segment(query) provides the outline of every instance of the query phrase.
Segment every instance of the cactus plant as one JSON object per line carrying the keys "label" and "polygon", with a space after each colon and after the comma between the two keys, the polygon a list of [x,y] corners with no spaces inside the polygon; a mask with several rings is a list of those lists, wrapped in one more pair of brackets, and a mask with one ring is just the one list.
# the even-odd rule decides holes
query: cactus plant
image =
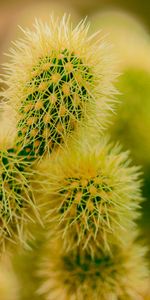
{"label": "cactus plant", "polygon": [[120,92],[119,98],[120,102],[117,112],[112,118],[112,125],[108,130],[113,140],[118,140],[121,142],[125,149],[129,149],[133,158],[134,163],[142,166],[144,180],[143,191],[144,196],[148,200],[143,204],[144,212],[141,223],[144,234],[146,236],[149,244],[149,209],[150,181],[150,140],[149,136],[150,124],[150,107],[149,103],[150,93],[150,58],[149,54],[150,50],[150,38],[146,28],[140,21],[133,16],[127,13],[116,10],[110,10],[94,15],[91,19],[93,29],[103,28],[104,32],[109,32],[109,39],[113,42],[115,50],[118,54],[120,59],[120,62],[117,67],[122,73],[116,86]]}
{"label": "cactus plant", "polygon": [[[10,112],[12,107],[13,118],[12,125],[16,134],[12,147],[7,149],[5,153],[1,152],[1,158],[2,162],[6,159],[7,169],[10,170],[8,176],[4,176],[6,166],[2,163],[1,182],[1,190],[2,206],[1,217],[4,228],[7,232],[6,228],[6,224],[15,219],[15,224],[18,218],[24,220],[22,207],[27,209],[31,206],[32,211],[34,204],[34,197],[27,181],[27,175],[30,162],[46,153],[50,153],[60,145],[65,144],[69,135],[73,130],[78,132],[80,127],[84,127],[88,123],[94,127],[94,118],[101,116],[100,123],[103,128],[107,114],[111,111],[112,107],[107,105],[109,103],[113,105],[113,94],[116,90],[112,88],[112,79],[116,76],[111,73],[111,67],[105,67],[105,47],[104,42],[100,42],[100,46],[98,46],[98,41],[94,42],[94,37],[89,38],[87,35],[88,27],[82,21],[73,31],[69,19],[64,17],[61,21],[51,18],[49,26],[36,22],[36,32],[25,31],[26,40],[16,43],[16,50],[12,50],[12,60],[6,67],[7,71],[5,75],[4,83],[9,87],[3,92],[3,96],[8,100],[8,108]],[[102,62],[98,63],[98,56],[100,50]],[[97,51],[94,57],[90,55],[93,51]],[[107,79],[106,73],[110,68],[110,73]],[[13,183],[9,184],[11,177],[13,177]],[[17,228],[21,240],[23,238],[19,232]],[[13,205],[11,202],[11,197],[13,197]],[[4,206],[9,207],[9,209],[4,208]],[[14,210],[12,215],[12,206]],[[16,173],[18,177],[16,181]],[[12,233],[8,233],[10,237]]]}
{"label": "cactus plant", "polygon": [[114,299],[125,300],[133,300],[142,299],[141,290],[141,285],[144,281],[147,275],[147,270],[143,261],[143,255],[146,253],[142,246],[134,244],[134,246],[130,240],[124,248],[117,245],[111,248],[111,254],[106,251],[99,251],[93,259],[88,253],[81,254],[81,248],[79,248],[66,254],[59,242],[53,245],[51,241],[43,255],[43,260],[39,268],[39,275],[42,279],[43,283],[38,291],[40,295],[45,295],[45,300],[55,300],[57,299],[68,300],[72,299],[77,300],[91,299],[95,300],[97,299],[110,300]]}
{"label": "cactus plant", "polygon": [[[135,221],[139,214],[140,204],[142,200],[140,189],[139,168],[131,166],[127,151],[121,154],[119,145],[114,147],[108,143],[107,139],[103,140],[101,134],[109,120],[115,102],[114,97],[116,90],[113,86],[113,81],[117,77],[114,73],[111,58],[108,57],[107,48],[102,38],[96,38],[99,34],[88,37],[88,27],[83,20],[73,30],[68,17],[64,17],[60,20],[52,17],[49,24],[36,21],[35,31],[24,30],[25,39],[15,43],[15,49],[11,51],[11,62],[5,66],[7,71],[3,82],[9,87],[4,91],[3,95],[15,112],[15,120],[13,124],[15,131],[11,147],[2,145],[1,153],[1,185],[0,198],[2,206],[1,213],[2,224],[1,228],[4,233],[16,235],[24,242],[24,229],[27,219],[32,217],[32,212],[38,217],[37,208],[40,208],[40,216],[44,218],[45,226],[43,232],[49,242],[40,250],[41,262],[45,257],[45,263],[40,266],[38,261],[37,269],[45,282],[38,289],[38,293],[48,300],[64,299],[71,300],[95,299],[113,300],[135,300],[140,299],[140,287],[147,275],[147,268],[144,260],[145,248],[139,245],[135,240],[138,229]],[[39,238],[41,248],[43,243]]]}
{"label": "cactus plant", "polygon": [[130,166],[127,152],[120,153],[120,147],[117,145],[114,147],[105,140],[95,146],[85,143],[85,141],[76,147],[72,147],[62,155],[51,161],[48,159],[41,163],[41,166],[38,165],[38,172],[41,174],[39,180],[42,192],[36,195],[37,202],[43,203],[44,210],[43,214],[46,218],[46,221],[55,233],[56,237],[62,237],[64,248],[69,250],[78,247],[88,250],[92,254],[98,251],[99,248],[105,249],[109,249],[114,241],[120,243],[124,243],[124,233],[134,227],[133,220],[137,218],[138,214],[139,206],[142,200],[140,192],[139,168]]}
{"label": "cactus plant", "polygon": [[6,78],[4,81],[8,88],[4,93],[4,97],[9,99],[10,104],[16,109],[17,117],[17,136],[15,142],[22,156],[27,155],[30,148],[30,156],[35,157],[42,156],[46,153],[51,153],[52,150],[65,143],[70,133],[77,130],[81,127],[96,123],[96,118],[101,130],[108,121],[107,117],[111,110],[115,101],[113,96],[116,92],[112,84],[115,75],[109,61],[110,59],[107,53],[107,46],[100,35],[96,40],[95,35],[88,38],[88,27],[83,20],[73,31],[69,18],[64,17],[61,21],[51,18],[49,24],[43,24],[37,21],[35,25],[35,32],[29,31],[25,31],[25,41],[16,42],[16,49],[11,51],[12,61],[6,66],[7,72]]}
{"label": "cactus plant", "polygon": [[4,104],[4,110],[2,113],[2,118],[0,124],[0,248],[4,250],[7,241],[18,242],[18,239],[21,243],[26,244],[26,240],[29,235],[30,229],[26,226],[31,222],[39,222],[40,219],[37,206],[35,200],[31,186],[30,181],[32,177],[30,162],[25,160],[23,156],[18,155],[17,151],[13,144],[15,135],[14,127],[11,128],[11,124],[13,124],[13,117],[9,117],[10,110],[8,110],[8,106]]}

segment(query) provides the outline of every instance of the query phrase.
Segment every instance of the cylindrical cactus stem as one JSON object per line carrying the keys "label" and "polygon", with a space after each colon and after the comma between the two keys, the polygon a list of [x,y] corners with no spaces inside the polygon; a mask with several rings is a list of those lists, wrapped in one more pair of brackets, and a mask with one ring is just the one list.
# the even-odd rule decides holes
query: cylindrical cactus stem
{"label": "cylindrical cactus stem", "polygon": [[42,183],[41,188],[41,192],[37,193],[36,198],[42,205],[44,210],[45,222],[51,227],[52,225],[51,233],[62,238],[65,249],[73,249],[80,246],[83,250],[86,250],[94,255],[100,248],[110,250],[113,243],[117,243],[122,244],[126,243],[124,239],[124,233],[135,227],[135,220],[139,214],[139,204],[143,200],[140,191],[139,168],[130,166],[127,152],[120,153],[120,147],[111,145],[105,140],[96,146],[84,143],[74,148],[73,147],[63,153],[61,157],[57,157],[52,161],[49,159],[45,160],[38,168],[38,172],[42,174],[38,180]]}
{"label": "cylindrical cactus stem", "polygon": [[28,156],[28,148],[32,157],[37,157],[42,156],[46,153],[51,153],[53,150],[67,142],[68,137],[74,132],[79,131],[79,128],[86,126],[94,126],[95,122],[99,124],[99,130],[103,129],[108,121],[108,116],[111,111],[114,104],[114,94],[117,92],[113,86],[113,81],[116,76],[113,70],[112,63],[107,46],[101,35],[88,37],[88,27],[83,20],[77,27],[73,29],[69,18],[63,17],[61,20],[51,18],[49,24],[43,24],[40,22],[36,22],[35,27],[35,31],[25,31],[25,39],[16,43],[16,49],[11,51],[11,55],[12,61],[6,66],[7,70],[6,80],[3,81],[8,85],[8,89],[4,93],[4,97],[8,98],[10,102],[15,108],[17,112],[17,131],[16,144],[22,155]]}
{"label": "cylindrical cactus stem", "polygon": [[14,143],[16,133],[14,123],[15,125],[15,116],[12,112],[11,108],[7,104],[3,103],[3,111],[1,116],[0,125],[0,248],[3,252],[8,241],[12,241],[14,243],[20,242],[26,246],[27,246],[27,239],[31,237],[30,229],[28,225],[32,223],[40,222],[40,219],[36,202],[33,193],[31,186],[31,182],[33,173],[31,166],[31,157],[21,155]]}
{"label": "cylindrical cactus stem", "polygon": [[80,58],[72,52],[72,53],[66,49],[62,51],[52,52],[50,56],[40,60],[38,65],[33,69],[33,77],[27,88],[27,98],[22,103],[20,109],[20,120],[18,124],[18,135],[17,146],[25,145],[22,150],[22,155],[28,155],[26,149],[30,149],[30,153],[33,155],[42,155],[47,150],[51,152],[56,147],[64,142],[70,132],[75,128],[76,128],[85,114],[86,106],[90,106],[90,97],[86,88],[86,84],[88,83],[92,85],[93,81],[92,70],[82,62]]}
{"label": "cylindrical cactus stem", "polygon": [[15,152],[14,147],[6,150],[0,150],[0,243],[1,247],[5,246],[7,240],[12,240],[13,242],[19,240],[22,244],[26,244],[25,240],[27,236],[27,224],[31,222],[39,221],[39,216],[38,209],[36,205],[34,197],[33,192],[30,185],[30,181],[32,173],[30,167],[30,163],[25,161],[23,157],[18,156]]}

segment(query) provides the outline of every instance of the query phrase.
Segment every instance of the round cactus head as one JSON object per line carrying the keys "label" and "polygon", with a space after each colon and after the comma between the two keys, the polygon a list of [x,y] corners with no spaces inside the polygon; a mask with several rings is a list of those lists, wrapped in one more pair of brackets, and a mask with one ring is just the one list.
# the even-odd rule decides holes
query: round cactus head
{"label": "round cactus head", "polygon": [[4,96],[9,98],[10,102],[16,105],[18,123],[17,128],[18,132],[16,140],[16,144],[21,154],[28,155],[30,149],[30,156],[41,156],[48,152],[50,153],[59,146],[61,146],[66,142],[71,133],[79,131],[80,125],[90,126],[96,123],[100,123],[100,129],[102,129],[107,121],[106,117],[112,109],[114,100],[113,97],[115,90],[111,84],[115,76],[112,70],[106,44],[101,37],[88,36],[88,27],[83,20],[77,27],[73,29],[68,18],[64,17],[60,20],[51,18],[49,24],[36,23],[34,32],[30,31],[25,32],[26,37],[24,41],[16,43],[16,51],[12,53],[12,63],[8,65],[9,73],[5,83],[10,87],[4,92]]}
{"label": "round cactus head", "polygon": [[61,251],[61,244],[52,250],[51,243],[47,249],[47,252],[44,251],[39,273],[43,282],[43,283],[38,291],[39,294],[45,295],[45,299],[50,299],[55,300],[60,298],[63,300],[76,299],[74,300],[94,299],[92,300],[100,299],[109,300],[114,299],[127,300],[125,299],[133,300],[140,299],[141,293],[141,286],[147,277],[147,270],[143,255],[145,251],[141,246],[135,244],[133,245],[129,244],[128,246],[122,248],[118,246],[112,248],[112,253],[102,252],[99,251],[95,257],[93,258],[85,253],[84,255],[80,255],[80,250],[76,252],[70,252],[66,254],[64,251]]}
{"label": "round cactus head", "polygon": [[[113,148],[105,142],[101,145],[87,147],[90,149],[79,149],[69,151],[62,156],[60,160],[57,157],[53,167],[47,159],[41,166],[40,173],[44,176],[44,180],[41,178],[43,193],[37,195],[37,199],[46,205],[44,215],[47,216],[46,222],[52,224],[53,230],[56,230],[56,236],[61,236],[64,243],[65,250],[75,248],[80,245],[82,249],[86,249],[91,253],[97,252],[97,248],[102,248],[109,249],[110,245],[116,240],[120,243],[124,243],[124,237],[123,232],[134,226],[133,221],[137,216],[137,211],[139,203],[142,199],[139,190],[140,183],[138,179],[138,172],[137,168],[128,166],[128,153],[121,153],[118,147]],[[45,176],[48,176],[47,181],[45,180]]]}

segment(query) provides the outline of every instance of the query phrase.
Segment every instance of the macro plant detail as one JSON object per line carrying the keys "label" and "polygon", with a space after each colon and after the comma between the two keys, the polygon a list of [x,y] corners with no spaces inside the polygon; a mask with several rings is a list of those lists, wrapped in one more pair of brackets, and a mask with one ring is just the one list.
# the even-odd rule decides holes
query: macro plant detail
{"label": "macro plant detail", "polygon": [[[54,20],[51,16],[49,24],[45,24],[37,21],[35,24],[35,31],[24,31],[24,41],[19,41],[15,43],[15,49],[10,50],[11,62],[5,65],[6,71],[4,78],[4,82],[8,87],[3,93],[3,95],[15,112],[17,133],[15,143],[21,155],[34,159],[47,153],[51,153],[58,147],[64,147],[67,142],[72,136],[74,131],[78,134],[81,128],[95,128],[100,131],[105,128],[108,121],[107,116],[111,114],[116,100],[115,99],[116,90],[113,85],[113,81],[116,76],[106,58],[108,51],[108,45],[99,34],[95,40],[95,35],[89,37],[88,34],[89,25],[83,21],[73,30],[69,18],[65,17],[60,20]],[[98,59],[100,54],[101,60]],[[95,55],[92,54],[94,50]]]}
{"label": "macro plant detail", "polygon": [[38,221],[38,210],[36,206],[34,197],[29,181],[31,177],[29,169],[30,167],[29,163],[24,161],[24,158],[17,156],[14,149],[10,148],[9,150],[0,150],[0,160],[1,164],[0,171],[0,221],[1,225],[0,230],[0,237],[1,239],[0,244],[5,242],[5,239],[12,240],[16,237],[22,242],[23,238],[23,229],[27,222],[32,220],[32,217]]}
{"label": "macro plant detail", "polygon": [[22,103],[20,110],[20,120],[17,126],[18,128],[18,137],[17,146],[22,148],[21,154],[28,155],[28,150],[33,156],[42,155],[47,149],[47,152],[51,152],[53,148],[64,142],[69,132],[76,128],[81,119],[85,116],[86,108],[93,101],[89,91],[94,85],[92,70],[81,61],[73,52],[71,53],[66,49],[62,51],[51,53],[51,56],[47,57],[41,59],[39,64],[34,68],[32,73],[33,77],[31,82],[28,83],[26,88],[28,96]]}
{"label": "macro plant detail", "polygon": [[115,299],[127,300],[128,299],[132,300],[141,299],[141,294],[140,285],[147,271],[145,265],[143,265],[143,257],[145,252],[142,246],[138,245],[133,245],[130,239],[125,247],[120,247],[120,245],[116,245],[111,248],[112,252],[102,251],[97,252],[96,256],[91,258],[91,256],[85,252],[84,255],[80,252],[80,248],[74,251],[67,253],[61,250],[61,243],[54,244],[52,249],[48,244],[45,253],[48,253],[39,267],[39,275],[45,280],[38,291],[40,295],[45,294],[45,300],[55,300],[61,298],[62,300],[73,299],[78,300],[91,299],[95,300],[100,299],[108,300]]}
{"label": "macro plant detail", "polygon": [[[122,152],[120,144],[112,145],[107,137],[102,137],[109,122],[116,102],[115,96],[117,92],[114,86],[117,75],[114,70],[113,62],[107,42],[99,32],[89,36],[89,24],[83,21],[73,28],[69,17],[64,16],[62,19],[51,17],[47,24],[36,20],[33,30],[23,30],[24,38],[14,43],[14,48],[10,50],[10,62],[5,65],[5,74],[2,81],[7,87],[2,93],[3,98],[7,102],[8,112],[14,114],[10,127],[14,128],[13,137],[9,137],[12,145],[5,147],[5,143],[1,141],[0,158],[1,162],[0,171],[0,245],[10,241],[15,241],[17,245],[29,246],[32,253],[23,257],[29,258],[28,266],[31,277],[36,277],[37,283],[35,295],[42,296],[44,300],[143,300],[140,288],[147,276],[147,268],[144,258],[147,249],[137,242],[138,228],[136,221],[140,215],[140,205],[143,200],[141,193],[140,167],[133,167],[128,152]],[[35,261],[32,265],[33,256]]]}
{"label": "macro plant detail", "polygon": [[[5,64],[6,73],[3,76],[3,83],[8,87],[1,93],[7,103],[6,109],[13,117],[9,128],[14,128],[13,139],[10,151],[14,151],[17,160],[28,167],[30,179],[25,174],[25,167],[20,174],[19,167],[14,164],[9,176],[14,176],[15,172],[22,176],[22,184],[17,193],[16,187],[18,179],[14,179],[11,187],[9,187],[15,203],[20,203],[23,208],[27,205],[31,210],[36,209],[35,201],[30,183],[34,161],[48,153],[49,154],[60,146],[64,147],[68,140],[71,139],[71,133],[76,130],[77,136],[80,129],[94,127],[98,116],[101,116],[100,122],[102,127],[105,121],[107,113],[111,112],[114,101],[115,88],[114,91],[112,87],[113,73],[108,80],[106,74],[107,66],[103,67],[103,61],[105,57],[105,49],[106,47],[100,36],[99,44],[93,37],[87,37],[88,27],[83,20],[73,31],[69,18],[63,17],[61,21],[50,18],[49,24],[36,22],[34,32],[30,31],[24,31],[24,41],[19,41],[15,43],[15,48],[10,51],[11,60],[9,64]],[[3,186],[3,176],[1,180],[3,188],[2,199],[7,193],[7,206],[11,207],[9,199],[10,195],[6,184]],[[22,209],[19,210],[17,205],[15,213],[16,219],[21,217]],[[110,97],[106,97],[108,91],[104,90],[104,85],[112,91]],[[97,50],[97,55],[91,56],[93,49]],[[101,63],[98,63],[98,58],[100,52],[101,54]],[[99,78],[101,81],[101,86],[98,90]],[[2,122],[2,126],[5,126],[5,122]]]}
{"label": "macro plant detail", "polygon": [[44,204],[43,214],[45,215],[45,221],[52,229],[52,234],[56,229],[55,236],[63,239],[64,248],[69,250],[80,246],[84,250],[88,251],[92,254],[98,251],[97,249],[106,249],[111,251],[111,245],[116,239],[119,244],[124,243],[124,238],[122,235],[135,226],[134,221],[139,215],[139,205],[143,199],[140,192],[140,187],[141,183],[139,179],[139,172],[138,168],[130,166],[127,152],[120,153],[120,148],[116,145],[114,147],[105,140],[95,146],[88,144],[84,149],[84,143],[80,143],[80,146],[67,151],[59,159],[58,157],[50,163],[47,159],[42,163],[38,170],[40,174],[39,181],[41,184],[43,192],[36,195],[37,201]]}

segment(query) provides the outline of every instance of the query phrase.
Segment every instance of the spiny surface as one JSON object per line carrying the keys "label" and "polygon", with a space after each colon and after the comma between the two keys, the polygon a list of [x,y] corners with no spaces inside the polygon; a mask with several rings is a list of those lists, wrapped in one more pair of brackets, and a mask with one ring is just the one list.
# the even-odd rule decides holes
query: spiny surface
{"label": "spiny surface", "polygon": [[18,139],[17,146],[27,145],[21,151],[21,155],[28,155],[28,151],[30,148],[30,155],[42,155],[46,149],[51,152],[53,148],[62,143],[67,136],[67,134],[73,130],[78,124],[85,113],[85,104],[89,103],[92,100],[89,94],[87,82],[92,85],[93,81],[92,74],[89,67],[82,63],[82,62],[73,52],[71,53],[65,49],[64,51],[52,53],[50,57],[46,57],[40,60],[39,64],[33,71],[33,77],[31,82],[27,86],[27,92],[28,94],[26,99],[22,101],[22,105],[20,109],[20,120],[18,124]]}
{"label": "spiny surface", "polygon": [[103,130],[109,119],[109,115],[113,108],[116,90],[113,86],[113,82],[116,76],[113,71],[113,65],[107,44],[99,34],[88,37],[88,33],[89,25],[82,21],[73,29],[69,18],[55,19],[51,17],[49,23],[45,24],[37,21],[35,25],[35,31],[26,30],[24,39],[15,43],[15,49],[10,50],[11,62],[5,65],[6,73],[4,76],[4,81],[8,88],[3,94],[4,98],[8,99],[10,104],[16,110],[17,130],[16,144],[21,154],[34,157],[41,156],[66,143],[70,133],[78,131],[80,127],[96,126],[98,124],[97,130]]}
{"label": "spiny surface", "polygon": [[83,143],[82,147],[78,147],[65,152],[62,156],[51,163],[49,159],[42,163],[38,168],[38,172],[40,172],[39,183],[41,183],[41,192],[37,193],[36,197],[43,208],[47,223],[52,225],[52,232],[56,237],[61,236],[63,240],[65,249],[75,248],[79,244],[83,249],[87,248],[90,252],[94,253],[97,248],[105,248],[109,249],[111,244],[117,240],[120,243],[124,243],[124,233],[135,226],[134,221],[138,215],[139,204],[142,200],[140,192],[139,170],[135,167],[131,167],[128,158],[128,153],[120,153],[119,146],[113,147],[107,144],[106,140],[102,144],[92,145],[90,147]]}
{"label": "spiny surface", "polygon": [[29,163],[25,162],[23,158],[16,155],[15,150],[13,148],[6,150],[0,150],[0,163],[1,161],[0,170],[0,244],[5,243],[5,239],[10,239],[14,240],[14,237],[17,237],[23,243],[23,234],[24,228],[29,220],[31,221],[33,216],[36,218],[38,214],[37,213],[37,209],[35,203],[34,197],[30,186],[29,179],[30,175],[29,168]]}
{"label": "spiny surface", "polygon": [[141,299],[141,286],[147,277],[147,268],[143,256],[145,252],[144,248],[138,245],[129,243],[129,245],[122,248],[118,246],[112,248],[112,252],[111,254],[104,251],[99,251],[94,259],[85,253],[81,255],[79,249],[74,252],[65,253],[62,249],[59,243],[59,247],[52,250],[51,243],[47,249],[47,252],[43,252],[43,261],[40,267],[39,274],[43,280],[41,287],[38,292],[44,295],[46,300],[56,300],[61,298],[63,300],[91,300],[91,299],[95,300],[99,299],[108,300],[116,299],[123,300],[134,300]]}

